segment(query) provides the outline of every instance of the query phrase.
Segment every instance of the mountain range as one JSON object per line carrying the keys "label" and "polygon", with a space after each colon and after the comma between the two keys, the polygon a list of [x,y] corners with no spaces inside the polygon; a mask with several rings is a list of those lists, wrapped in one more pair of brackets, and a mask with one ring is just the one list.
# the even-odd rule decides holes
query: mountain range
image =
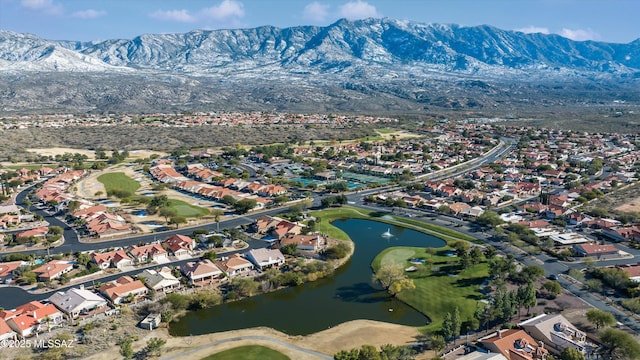
{"label": "mountain range", "polygon": [[[521,99],[528,98],[537,103],[558,103],[557,94],[564,89],[570,89],[572,99],[577,92],[587,94],[587,103],[592,95],[633,100],[638,97],[637,84],[640,78],[640,39],[624,44],[589,41],[573,41],[558,35],[532,34],[503,30],[486,25],[469,27],[443,24],[427,24],[389,19],[370,19],[351,21],[342,19],[326,27],[302,26],[282,29],[270,26],[247,29],[217,30],[197,30],[182,34],[146,34],[129,40],[119,39],[89,42],[46,40],[33,35],[0,30],[0,112],[40,111],[134,111],[225,110],[356,111],[416,112],[439,109],[473,109],[493,107],[512,101],[515,93],[522,92]],[[540,94],[540,86],[551,89],[546,97]]]}

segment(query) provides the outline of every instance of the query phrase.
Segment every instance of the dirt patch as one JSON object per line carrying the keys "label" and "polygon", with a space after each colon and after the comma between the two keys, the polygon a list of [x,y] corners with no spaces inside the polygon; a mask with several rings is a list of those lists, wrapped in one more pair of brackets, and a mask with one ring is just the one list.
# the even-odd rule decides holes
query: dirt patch
{"label": "dirt patch", "polygon": [[614,209],[615,211],[620,212],[625,212],[629,213],[632,212],[636,212],[640,213],[640,197],[637,197],[631,201],[615,208]]}
{"label": "dirt patch", "polygon": [[[167,342],[163,351],[163,358],[170,358],[174,360],[188,360],[199,359],[221,351],[236,347],[250,344],[267,346],[283,353],[293,359],[319,359],[319,357],[285,345],[281,342],[331,356],[341,350],[346,350],[366,344],[380,346],[385,344],[404,345],[414,342],[419,335],[417,328],[367,320],[357,320],[341,324],[333,328],[306,336],[291,336],[275,330],[265,327],[230,331],[197,336],[181,337],[176,337],[169,335],[167,329],[161,328],[151,332],[138,329],[132,329],[131,325],[119,328],[118,333],[113,332],[112,343],[124,333],[138,336],[139,340],[134,343],[134,352],[142,349],[150,338],[155,337],[164,338]],[[120,348],[113,344],[110,348],[99,347],[95,353],[87,353],[85,359],[96,360],[112,360]],[[255,337],[248,339],[242,339],[242,337]],[[132,325],[134,320],[129,317]],[[105,335],[105,340],[111,337]],[[103,332],[102,328],[96,332]]]}
{"label": "dirt patch", "polygon": [[24,149],[28,152],[34,153],[39,155],[56,157],[54,156],[58,155],[62,155],[66,153],[70,153],[72,154],[79,153],[87,156],[89,160],[95,160],[95,152],[91,150],[82,149],[78,149],[59,147],[55,147],[53,148],[38,148]]}

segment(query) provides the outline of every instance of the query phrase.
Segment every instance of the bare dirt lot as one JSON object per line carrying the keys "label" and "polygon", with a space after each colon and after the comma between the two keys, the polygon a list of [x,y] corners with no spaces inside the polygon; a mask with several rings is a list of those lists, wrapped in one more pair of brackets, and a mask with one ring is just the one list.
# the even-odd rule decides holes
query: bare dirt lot
{"label": "bare dirt lot", "polygon": [[[91,150],[83,149],[79,149],[60,147],[53,147],[51,148],[36,148],[24,149],[28,152],[34,153],[39,155],[50,156],[54,157],[57,155],[62,155],[66,153],[72,153],[70,154],[78,153],[83,154],[87,156],[89,160],[95,160],[95,151]],[[147,158],[153,155],[157,155],[161,157],[166,156],[167,153],[157,151],[149,150],[129,150],[129,159],[138,159]],[[107,156],[111,153],[107,151]]]}
{"label": "bare dirt lot", "polygon": [[[416,341],[416,337],[420,335],[417,328],[367,320],[357,320],[341,324],[333,328],[307,336],[291,336],[269,328],[254,328],[188,337],[174,337],[168,334],[167,329],[158,329],[143,336],[134,345],[134,352],[142,349],[150,337],[158,337],[168,340],[162,357],[178,360],[191,360],[200,359],[212,354],[231,348],[251,344],[263,345],[284,353],[292,359],[313,360],[321,358],[296,348],[307,349],[331,356],[340,350],[358,347],[364,344],[372,344],[378,346],[385,344],[405,345]],[[113,360],[113,354],[118,354],[119,348],[116,346],[86,358],[92,360]],[[290,347],[285,344],[294,345]]]}
{"label": "bare dirt lot", "polygon": [[615,210],[619,212],[625,212],[629,213],[634,212],[639,212],[640,214],[640,197],[638,197],[624,204],[619,206],[614,209]]}

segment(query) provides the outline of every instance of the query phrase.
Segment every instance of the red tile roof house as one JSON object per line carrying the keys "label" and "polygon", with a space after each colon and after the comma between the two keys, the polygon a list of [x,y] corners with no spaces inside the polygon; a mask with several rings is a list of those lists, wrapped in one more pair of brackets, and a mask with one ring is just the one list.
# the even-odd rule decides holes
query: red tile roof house
{"label": "red tile roof house", "polygon": [[17,335],[15,331],[11,329],[4,319],[0,318],[0,343],[4,340],[13,340],[17,339]]}
{"label": "red tile roof house", "polygon": [[640,241],[640,226],[634,226],[632,227],[624,227],[608,229],[603,229],[602,234],[607,236],[614,240],[621,241],[631,240]]}
{"label": "red tile roof house", "polygon": [[282,238],[284,236],[288,234],[300,234],[302,229],[302,227],[298,224],[283,220],[277,224],[274,230],[275,234],[278,238]]}
{"label": "red tile roof house", "polygon": [[46,304],[36,301],[19,306],[15,310],[3,311],[0,315],[6,321],[8,326],[18,334],[23,337],[27,337],[32,335],[44,328],[49,329],[61,324],[64,319],[64,314],[52,304]]}
{"label": "red tile roof house", "polygon": [[47,281],[59,278],[63,275],[62,274],[70,272],[73,268],[73,264],[69,263],[65,261],[57,260],[52,260],[47,263],[31,271],[36,273],[39,281]]}
{"label": "red tile roof house", "polygon": [[16,234],[16,238],[27,238],[31,237],[40,238],[44,238],[49,230],[48,227],[39,227],[41,228],[37,228],[24,231]]}
{"label": "red tile roof house", "polygon": [[103,253],[97,253],[95,252],[90,255],[93,261],[103,270],[112,267],[119,269],[121,269],[126,266],[130,266],[133,265],[133,260],[128,256],[124,250],[117,250]]}
{"label": "red tile roof house", "polygon": [[133,258],[136,263],[141,263],[149,261],[162,262],[167,262],[167,252],[161,245],[157,244],[149,244],[151,245],[139,246],[131,246],[128,248],[128,252]]}
{"label": "red tile roof house", "polygon": [[263,215],[258,218],[255,223],[256,232],[260,234],[265,234],[274,229],[277,224],[283,220],[279,218],[273,217],[267,215]]}
{"label": "red tile roof house", "polygon": [[193,250],[195,246],[195,240],[189,237],[184,235],[177,234],[168,238],[162,243],[163,247],[169,250],[173,255],[177,257],[188,256]]}
{"label": "red tile roof house", "polygon": [[640,263],[634,265],[628,264],[616,266],[619,268],[623,270],[624,272],[628,274],[630,280],[638,282],[640,282]]}
{"label": "red tile roof house", "polygon": [[21,261],[15,261],[13,262],[8,262],[0,263],[0,282],[5,283],[13,278],[12,274],[14,270],[18,269],[19,267],[24,265],[25,263]]}
{"label": "red tile roof house", "polygon": [[549,352],[542,343],[538,343],[529,335],[525,331],[516,329],[500,330],[494,335],[480,339],[479,342],[489,351],[501,354],[510,360],[545,360]]}
{"label": "red tile roof house", "polygon": [[243,274],[247,274],[254,269],[254,265],[248,260],[243,257],[239,254],[235,254],[229,257],[223,257],[215,261],[215,264],[229,277],[237,276]]}
{"label": "red tile roof house", "polygon": [[598,259],[609,258],[617,258],[620,254],[620,250],[613,245],[586,244],[579,244],[573,246],[573,251],[577,256],[586,257],[597,257]]}
{"label": "red tile roof house", "polygon": [[327,239],[323,236],[319,234],[299,235],[292,234],[288,234],[280,240],[281,246],[293,244],[297,245],[297,250],[308,250],[312,251],[317,252],[321,250],[325,247],[327,243]]}
{"label": "red tile roof house", "polygon": [[189,262],[182,265],[180,269],[183,274],[188,278],[191,283],[196,285],[201,284],[207,281],[211,282],[220,278],[224,276],[224,272],[218,267],[214,263],[207,259],[197,262]]}
{"label": "red tile roof house", "polygon": [[148,288],[139,280],[135,280],[128,276],[123,276],[115,280],[103,285],[100,287],[99,291],[103,294],[114,304],[120,304],[129,296],[133,295],[134,299],[148,293]]}

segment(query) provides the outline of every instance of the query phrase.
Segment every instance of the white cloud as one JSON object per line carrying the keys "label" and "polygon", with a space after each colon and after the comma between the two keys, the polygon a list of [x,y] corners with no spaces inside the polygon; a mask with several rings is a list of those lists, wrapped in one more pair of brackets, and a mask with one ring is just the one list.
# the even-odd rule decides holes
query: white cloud
{"label": "white cloud", "polygon": [[244,9],[244,5],[240,2],[233,0],[223,0],[219,5],[210,7],[204,9],[200,12],[202,16],[208,18],[212,18],[216,20],[225,20],[233,18],[242,18],[245,14]]}
{"label": "white cloud", "polygon": [[550,34],[550,33],[549,29],[544,27],[529,26],[524,28],[518,29],[515,30],[518,31],[528,34],[535,33]]}
{"label": "white cloud", "polygon": [[182,22],[189,23],[194,22],[211,20],[212,19],[221,22],[236,22],[237,20],[245,15],[244,6],[241,2],[234,0],[224,0],[218,5],[206,8],[205,8],[195,12],[191,12],[185,9],[175,10],[158,10],[148,15],[152,18],[160,20]]}
{"label": "white cloud", "polygon": [[53,0],[21,0],[22,7],[29,9],[38,11],[42,11],[54,15],[61,15],[63,12],[63,7],[60,5],[54,3]]}
{"label": "white cloud", "polygon": [[77,11],[71,14],[72,17],[83,19],[93,19],[101,17],[106,15],[107,13],[106,11],[100,10],[90,9],[85,10]]}
{"label": "white cloud", "polygon": [[375,7],[369,3],[359,0],[351,1],[342,5],[339,10],[339,16],[350,19],[359,19],[373,17],[380,17]]}
{"label": "white cloud", "polygon": [[563,28],[559,34],[564,37],[577,41],[594,40],[598,40],[601,38],[599,34],[595,32],[590,29],[571,29]]}
{"label": "white cloud", "polygon": [[154,12],[149,15],[152,18],[160,20],[174,21],[181,22],[194,22],[197,20],[195,16],[191,15],[186,9],[182,9],[180,10],[159,10]]}
{"label": "white cloud", "polygon": [[307,5],[306,5],[303,11],[303,18],[310,21],[315,22],[322,22],[326,21],[329,16],[329,11],[330,5],[317,2],[315,1]]}

